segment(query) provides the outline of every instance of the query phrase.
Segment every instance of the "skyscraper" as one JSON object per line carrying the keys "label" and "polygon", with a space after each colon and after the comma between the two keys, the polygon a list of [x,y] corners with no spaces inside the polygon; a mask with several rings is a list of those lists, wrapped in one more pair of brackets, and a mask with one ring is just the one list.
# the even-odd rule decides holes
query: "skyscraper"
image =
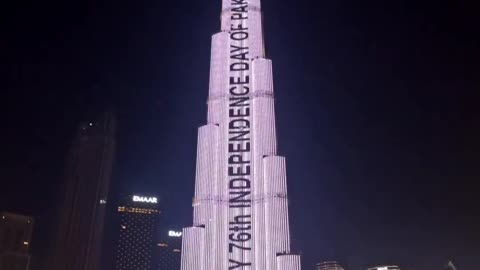
{"label": "skyscraper", "polygon": [[28,216],[4,212],[0,213],[0,270],[29,270],[31,254],[29,253],[33,228],[33,218]]}
{"label": "skyscraper", "polygon": [[367,269],[369,270],[400,270],[400,268],[398,266],[394,265],[387,265],[383,266],[378,266]]}
{"label": "skyscraper", "polygon": [[335,261],[327,261],[323,262],[317,263],[316,268],[316,270],[344,270],[344,269],[339,262]]}
{"label": "skyscraper", "polygon": [[260,0],[223,0],[221,16],[221,32],[213,35],[212,42],[207,124],[199,129],[198,140],[196,182],[193,204],[194,211],[193,226],[183,230],[182,261],[182,270],[239,269],[266,270],[300,270],[300,256],[291,254],[289,229],[285,158],[277,154],[277,149],[272,72],[272,62],[265,58],[261,8]]}
{"label": "skyscraper", "polygon": [[97,121],[85,122],[80,125],[70,151],[67,167],[63,202],[61,204],[59,225],[57,230],[58,234],[53,256],[52,270],[98,270],[102,245],[103,231],[108,189],[110,181],[115,148],[114,134],[115,130],[115,122],[112,115],[108,113]]}
{"label": "skyscraper", "polygon": [[162,230],[159,239],[156,250],[154,255],[157,259],[157,266],[156,270],[180,270],[181,251],[182,233],[176,230]]}
{"label": "skyscraper", "polygon": [[115,257],[115,270],[155,270],[155,266],[156,256],[154,252],[158,230],[160,212],[157,197],[149,197],[135,195],[127,197],[117,209],[119,216],[119,221],[118,228],[114,228],[118,231],[118,238]]}

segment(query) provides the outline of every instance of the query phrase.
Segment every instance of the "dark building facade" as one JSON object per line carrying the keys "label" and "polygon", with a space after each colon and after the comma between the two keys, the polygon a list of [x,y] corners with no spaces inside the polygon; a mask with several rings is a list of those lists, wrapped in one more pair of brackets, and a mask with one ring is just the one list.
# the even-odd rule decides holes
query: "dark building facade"
{"label": "dark building facade", "polygon": [[28,270],[30,265],[30,247],[34,221],[32,217],[4,212],[0,214],[0,270]]}
{"label": "dark building facade", "polygon": [[157,238],[159,226],[160,215],[160,211],[157,197],[147,197],[136,195],[125,197],[117,209],[118,217],[118,227],[114,229],[118,231],[117,244],[115,253],[114,270],[154,270],[156,261],[155,250],[157,243]]}
{"label": "dark building facade", "polygon": [[80,125],[70,151],[67,165],[64,196],[59,215],[60,219],[57,231],[57,235],[52,262],[51,270],[99,270],[107,199],[115,151],[115,121],[112,114],[106,113],[98,121],[86,122]]}
{"label": "dark building facade", "polygon": [[159,240],[156,246],[155,253],[156,260],[157,266],[156,270],[180,270],[181,262],[182,231],[177,229],[176,230],[168,229],[162,229],[159,236]]}

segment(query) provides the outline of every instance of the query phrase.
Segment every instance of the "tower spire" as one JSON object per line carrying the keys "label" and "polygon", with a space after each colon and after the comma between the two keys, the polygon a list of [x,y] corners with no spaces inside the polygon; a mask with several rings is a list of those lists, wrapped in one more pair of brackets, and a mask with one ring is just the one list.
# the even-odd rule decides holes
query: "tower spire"
{"label": "tower spire", "polygon": [[285,158],[277,154],[272,65],[271,61],[265,58],[260,0],[222,0],[221,31],[212,37],[211,63],[207,124],[199,129],[195,194],[193,205],[194,210],[193,227],[184,229],[182,256],[182,270],[215,270],[226,269],[279,270],[300,270],[300,256],[290,254],[290,243]]}

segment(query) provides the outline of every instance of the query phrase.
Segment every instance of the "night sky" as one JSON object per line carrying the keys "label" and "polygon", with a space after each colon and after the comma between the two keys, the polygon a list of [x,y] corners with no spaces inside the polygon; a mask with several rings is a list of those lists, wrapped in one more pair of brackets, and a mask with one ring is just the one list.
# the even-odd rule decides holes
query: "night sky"
{"label": "night sky", "polygon": [[[328,0],[263,0],[264,23],[267,57],[273,60],[276,98],[277,123],[280,154],[286,156],[289,184],[291,232],[294,250],[302,254],[304,269],[312,269],[316,261],[338,259],[350,270],[360,270],[376,264],[398,264],[409,270],[439,270],[451,258],[461,270],[478,270],[480,266],[480,165],[480,93],[480,46],[477,7],[464,1],[427,3],[422,1]],[[39,225],[36,230],[38,241],[33,243],[36,254],[46,253],[46,240],[41,238],[53,221],[51,214],[57,204],[69,145],[79,121],[91,119],[108,108],[115,111],[119,122],[117,160],[110,195],[151,192],[160,194],[166,214],[173,223],[188,226],[192,223],[191,199],[194,191],[197,128],[205,123],[209,73],[210,36],[219,30],[220,0],[202,1],[27,1],[12,2],[1,9],[6,12],[1,46],[2,102],[1,125],[0,210],[14,211],[35,216]]]}

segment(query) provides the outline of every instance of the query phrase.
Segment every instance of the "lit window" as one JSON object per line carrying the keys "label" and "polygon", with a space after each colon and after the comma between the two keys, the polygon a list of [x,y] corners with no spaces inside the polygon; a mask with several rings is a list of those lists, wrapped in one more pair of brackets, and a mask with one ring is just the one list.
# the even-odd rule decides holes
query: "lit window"
{"label": "lit window", "polygon": [[22,243],[25,245],[29,245],[29,242],[25,241]]}

